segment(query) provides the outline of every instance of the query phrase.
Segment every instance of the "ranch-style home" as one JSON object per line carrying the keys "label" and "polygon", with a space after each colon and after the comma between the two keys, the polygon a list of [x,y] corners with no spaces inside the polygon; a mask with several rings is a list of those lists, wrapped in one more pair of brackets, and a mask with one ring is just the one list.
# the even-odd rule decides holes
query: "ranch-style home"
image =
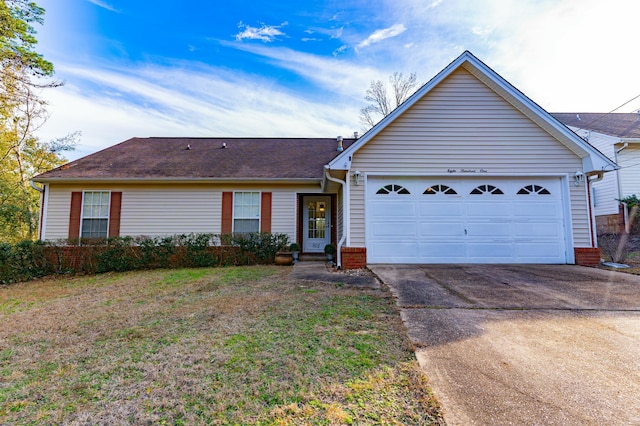
{"label": "ranch-style home", "polygon": [[463,53],[393,112],[360,138],[303,139],[271,138],[133,138],[40,175],[33,180],[43,186],[40,239],[147,235],[152,236],[197,232],[216,233],[263,231],[285,233],[301,245],[303,253],[321,253],[328,242],[338,246],[338,262],[344,268],[360,267],[367,263],[587,263],[599,260],[589,188],[593,181],[603,178],[603,171],[616,169],[613,162],[523,94],[468,51]]}

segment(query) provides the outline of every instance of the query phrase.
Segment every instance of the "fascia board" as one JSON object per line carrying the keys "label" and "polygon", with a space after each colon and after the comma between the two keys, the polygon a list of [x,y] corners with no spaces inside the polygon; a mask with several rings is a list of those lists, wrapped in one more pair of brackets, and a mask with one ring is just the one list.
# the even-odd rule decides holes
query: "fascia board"
{"label": "fascia board", "polygon": [[34,177],[32,180],[36,182],[51,184],[51,183],[68,184],[81,184],[109,183],[116,184],[120,183],[133,184],[159,184],[178,183],[182,184],[189,183],[199,184],[216,183],[222,183],[227,184],[231,183],[248,184],[321,184],[322,179],[318,178],[277,178],[267,179],[245,178],[150,178],[146,179],[124,178],[42,178]]}

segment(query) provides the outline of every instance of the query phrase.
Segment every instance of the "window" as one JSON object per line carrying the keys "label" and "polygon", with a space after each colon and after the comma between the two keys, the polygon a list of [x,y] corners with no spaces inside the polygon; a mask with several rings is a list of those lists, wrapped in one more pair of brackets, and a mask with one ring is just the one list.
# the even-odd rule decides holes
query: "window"
{"label": "window", "polygon": [[308,238],[313,239],[324,239],[326,236],[326,201],[319,201],[315,202],[313,201],[308,203]]}
{"label": "window", "polygon": [[395,184],[391,184],[383,187],[379,189],[376,193],[377,194],[389,194],[393,193],[398,194],[404,194],[402,195],[410,194],[410,192],[405,188],[400,185]]}
{"label": "window", "polygon": [[492,185],[480,185],[470,192],[470,194],[476,195],[481,194],[488,194],[499,195],[504,194],[503,191],[496,187]]}
{"label": "window", "polygon": [[83,192],[81,238],[107,238],[108,234],[109,209],[110,193],[106,191],[104,192]]}
{"label": "window", "polygon": [[246,233],[259,232],[260,212],[260,192],[234,192],[233,219],[233,233]]}
{"label": "window", "polygon": [[550,192],[546,189],[545,188],[538,185],[529,185],[520,189],[517,193],[519,195],[539,194],[542,195],[550,195]]}
{"label": "window", "polygon": [[430,195],[441,194],[451,195],[455,195],[458,193],[453,189],[451,188],[446,185],[435,185],[427,188],[423,193],[424,194]]}

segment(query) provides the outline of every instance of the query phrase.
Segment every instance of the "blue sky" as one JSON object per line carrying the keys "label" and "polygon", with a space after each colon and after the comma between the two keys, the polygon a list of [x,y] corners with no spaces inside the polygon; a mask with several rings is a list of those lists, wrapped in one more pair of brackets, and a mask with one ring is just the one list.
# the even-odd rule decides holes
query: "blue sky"
{"label": "blue sky", "polygon": [[[640,94],[637,23],[640,1],[634,0],[342,0],[320,1],[190,0],[176,1],[122,0],[38,0],[46,10],[44,26],[38,26],[39,51],[56,66],[56,76],[66,85],[43,93],[49,101],[50,118],[38,133],[45,140],[80,130],[81,135],[77,151],[66,156],[72,160],[135,136],[256,136],[333,137],[363,130],[358,118],[366,90],[373,79],[387,79],[392,72],[417,73],[419,81],[426,82],[461,53],[468,49],[549,112],[607,112]],[[617,111],[628,112],[640,109],[640,97]]]}

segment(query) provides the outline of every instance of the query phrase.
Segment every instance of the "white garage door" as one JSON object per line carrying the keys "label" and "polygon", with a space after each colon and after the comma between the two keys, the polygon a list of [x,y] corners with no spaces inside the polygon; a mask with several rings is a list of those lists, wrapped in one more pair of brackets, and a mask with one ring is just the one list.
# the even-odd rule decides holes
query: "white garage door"
{"label": "white garage door", "polygon": [[560,178],[418,178],[368,177],[366,190],[367,254],[369,263],[566,263],[565,221]]}

